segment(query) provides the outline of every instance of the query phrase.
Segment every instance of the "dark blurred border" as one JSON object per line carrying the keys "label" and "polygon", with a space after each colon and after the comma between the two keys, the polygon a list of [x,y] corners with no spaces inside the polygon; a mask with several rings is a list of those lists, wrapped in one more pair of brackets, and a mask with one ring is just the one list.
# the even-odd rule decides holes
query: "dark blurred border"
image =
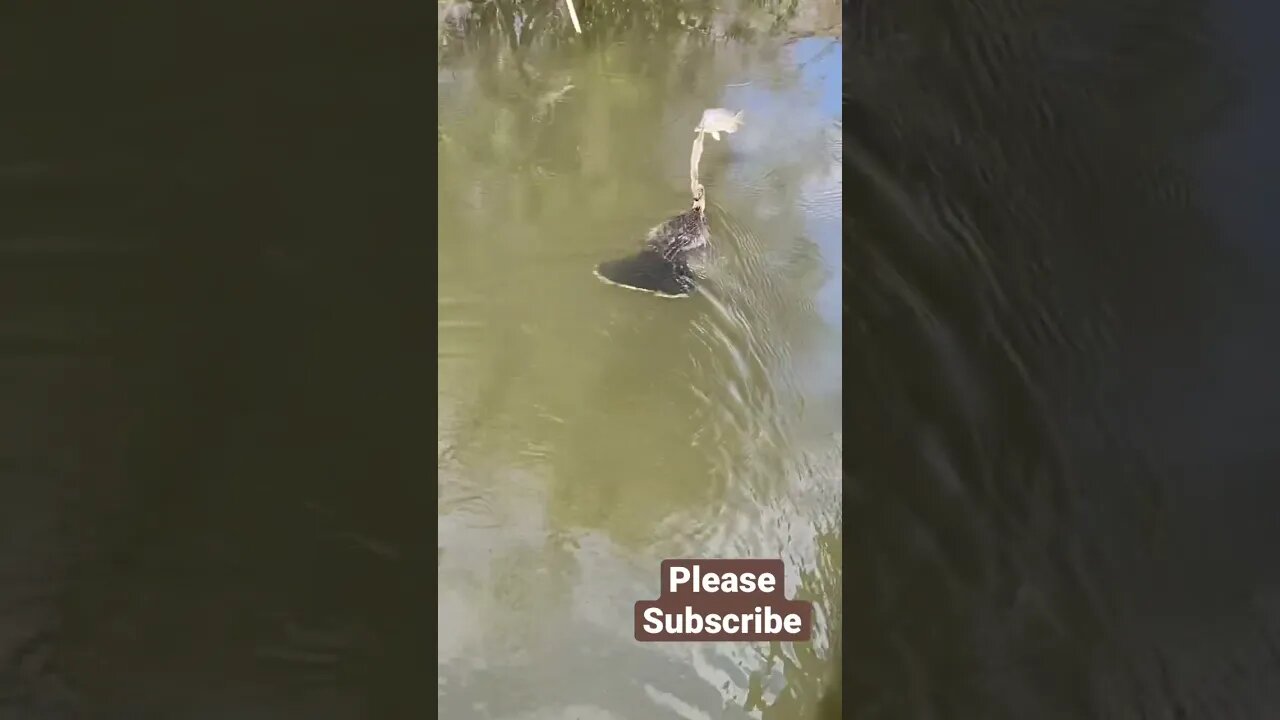
{"label": "dark blurred border", "polygon": [[[375,672],[361,680],[380,717],[420,716],[432,706],[425,693],[434,642],[434,576],[426,554],[435,525],[428,503],[434,472],[424,459],[434,424],[434,153],[435,100],[431,92],[433,10],[420,3],[233,2],[4,3],[0,13],[0,308],[0,519],[13,531],[0,545],[6,585],[0,588],[0,717],[76,717],[102,709],[80,706],[59,662],[71,627],[108,621],[91,605],[115,585],[126,603],[132,577],[144,577],[167,525],[210,521],[200,494],[275,493],[309,482],[340,498],[345,491],[332,477],[366,478],[379,486],[372,505],[343,508],[352,522],[377,520],[385,539],[409,550],[398,565],[360,586],[335,570],[332,576],[356,588],[349,598],[375,617],[422,618],[420,623],[386,628]],[[278,428],[277,443],[247,462],[232,443],[250,422]],[[270,532],[272,518],[245,517],[244,526],[218,529],[228,537]]]}

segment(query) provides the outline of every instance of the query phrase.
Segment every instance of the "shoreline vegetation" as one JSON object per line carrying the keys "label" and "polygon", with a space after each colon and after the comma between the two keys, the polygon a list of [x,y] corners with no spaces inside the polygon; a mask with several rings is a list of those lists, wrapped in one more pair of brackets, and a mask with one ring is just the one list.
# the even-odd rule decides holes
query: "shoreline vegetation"
{"label": "shoreline vegetation", "polygon": [[781,37],[789,41],[815,37],[842,40],[842,4],[836,0],[795,0],[791,2],[767,0],[734,0],[718,5],[709,2],[672,0],[643,0],[639,2],[617,4],[586,0],[438,0],[438,47],[440,51],[459,40],[480,35],[496,35],[508,40],[515,46],[526,46],[540,38],[572,41],[576,37],[597,35],[642,25],[656,31],[681,30],[705,35],[712,39],[750,39],[756,37]]}

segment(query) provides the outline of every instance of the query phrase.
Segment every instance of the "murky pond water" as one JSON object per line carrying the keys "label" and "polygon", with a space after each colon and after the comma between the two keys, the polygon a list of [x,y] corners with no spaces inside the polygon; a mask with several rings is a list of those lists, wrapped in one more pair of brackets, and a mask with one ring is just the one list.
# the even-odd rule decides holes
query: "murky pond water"
{"label": "murky pond water", "polygon": [[[655,33],[638,27],[513,47],[493,38],[454,38],[442,54],[440,74],[439,247],[439,704],[445,717],[747,717],[808,718],[829,676],[831,634],[838,619],[841,432],[840,226],[842,146],[839,115],[842,49],[838,39],[759,36],[747,41],[678,27]],[[784,557],[789,594],[816,602],[816,637],[810,645],[709,644],[640,645],[633,640],[632,603],[655,596],[662,557]],[[744,111],[745,127],[708,144],[700,167],[709,200],[713,253],[698,295],[673,301],[604,284],[592,275],[594,264],[637,250],[648,228],[689,205],[689,146],[703,109],[720,106]]]}

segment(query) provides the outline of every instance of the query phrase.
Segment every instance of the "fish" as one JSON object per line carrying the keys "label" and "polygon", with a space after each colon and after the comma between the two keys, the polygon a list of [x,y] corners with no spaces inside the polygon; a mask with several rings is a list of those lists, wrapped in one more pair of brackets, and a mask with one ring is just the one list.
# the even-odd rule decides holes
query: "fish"
{"label": "fish", "polygon": [[734,112],[723,108],[712,108],[705,110],[695,132],[710,134],[715,140],[720,141],[720,132],[731,134],[736,132],[743,123],[743,111]]}

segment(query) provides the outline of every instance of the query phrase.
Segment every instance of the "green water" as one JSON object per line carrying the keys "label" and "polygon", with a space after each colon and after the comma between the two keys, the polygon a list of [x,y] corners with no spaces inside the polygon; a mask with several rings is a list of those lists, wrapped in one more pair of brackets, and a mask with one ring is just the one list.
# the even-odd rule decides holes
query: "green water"
{"label": "green water", "polygon": [[[519,40],[465,32],[448,36],[439,74],[439,594],[438,703],[443,718],[810,718],[830,672],[838,618],[841,431],[839,42],[728,32],[638,28]],[[633,640],[632,603],[656,596],[662,557],[784,557],[788,595],[816,602],[813,643],[641,645]],[[746,126],[706,146],[700,170],[709,198],[713,253],[700,293],[690,299],[663,299],[606,285],[591,274],[595,263],[635,251],[648,228],[689,205],[689,142],[704,107],[744,109]]]}

